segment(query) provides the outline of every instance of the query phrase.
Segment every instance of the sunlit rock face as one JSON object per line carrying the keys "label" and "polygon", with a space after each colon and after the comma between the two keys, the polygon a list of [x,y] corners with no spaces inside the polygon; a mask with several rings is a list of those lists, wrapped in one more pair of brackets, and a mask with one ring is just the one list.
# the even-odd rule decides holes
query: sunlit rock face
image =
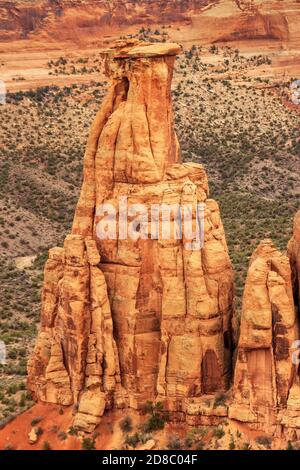
{"label": "sunlit rock face", "polygon": [[[67,237],[63,248],[51,249],[45,268],[41,326],[35,350],[29,362],[29,388],[39,400],[64,404],[76,404],[78,410],[73,424],[91,432],[106,408],[131,406],[139,410],[147,400],[162,402],[165,409],[185,414],[202,396],[226,390],[230,381],[232,346],[231,323],[233,311],[233,273],[217,202],[208,198],[207,175],[200,164],[180,163],[180,149],[173,126],[171,87],[174,60],[180,49],[177,44],[126,42],[118,41],[114,48],[105,52],[106,71],[111,81],[111,86],[92,126],[84,158],[83,184],[73,223],[72,234]],[[121,235],[119,218],[113,238],[99,238],[99,228],[107,216],[99,208],[108,203],[119,216],[121,200],[129,206],[140,204],[150,210],[155,205],[177,208],[170,217],[170,237],[161,236],[167,220],[161,216],[158,229],[154,234],[150,224],[141,224],[141,236],[134,238]],[[194,232],[178,237],[174,230],[178,208],[190,204],[192,208],[203,203],[204,244],[201,248]],[[191,211],[191,227],[197,226],[197,211]],[[132,223],[130,213],[126,224]]]}

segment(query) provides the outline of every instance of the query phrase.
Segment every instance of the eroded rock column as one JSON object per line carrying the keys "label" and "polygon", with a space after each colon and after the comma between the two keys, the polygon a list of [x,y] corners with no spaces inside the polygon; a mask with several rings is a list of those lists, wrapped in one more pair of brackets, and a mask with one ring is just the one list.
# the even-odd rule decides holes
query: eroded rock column
{"label": "eroded rock column", "polygon": [[[217,202],[210,200],[206,173],[200,164],[180,162],[180,151],[173,125],[171,85],[175,55],[181,51],[177,44],[126,42],[119,41],[114,48],[106,52],[106,71],[111,81],[111,86],[91,129],[84,159],[83,185],[75,214],[71,235],[67,237],[64,250],[54,249],[46,265],[42,325],[35,352],[29,364],[29,387],[40,400],[66,404],[75,403],[79,408],[74,424],[89,431],[96,425],[105,408],[116,406],[129,406],[140,409],[146,401],[161,400],[166,409],[184,414],[190,401],[195,405],[194,399],[226,390],[229,384],[231,369],[231,323],[233,312],[233,273]],[[185,219],[178,237],[178,218],[183,207],[190,207],[191,231]],[[112,211],[117,224],[106,237],[101,230],[107,222],[107,211]],[[157,225],[154,231],[150,219],[145,224],[145,207],[147,218],[156,208]],[[204,246],[194,231],[200,222],[204,228]],[[198,204],[203,208],[203,216],[197,212]],[[135,236],[129,236],[135,222]],[[141,217],[136,225],[137,211]]]}
{"label": "eroded rock column", "polygon": [[298,324],[294,304],[289,259],[278,251],[270,240],[263,240],[253,254],[251,259],[244,291],[238,352],[234,376],[233,397],[233,402],[230,408],[229,417],[249,423],[259,423],[267,429],[281,422],[276,414],[282,410],[284,416],[292,386],[297,380],[297,369],[292,359],[293,343],[298,337]]}

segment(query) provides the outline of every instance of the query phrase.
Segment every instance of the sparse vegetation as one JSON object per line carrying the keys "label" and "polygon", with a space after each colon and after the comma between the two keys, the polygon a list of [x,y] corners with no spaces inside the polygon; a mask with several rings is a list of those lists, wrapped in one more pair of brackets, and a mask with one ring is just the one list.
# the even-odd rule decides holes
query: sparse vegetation
{"label": "sparse vegetation", "polygon": [[272,439],[270,437],[264,436],[258,436],[256,439],[256,443],[265,447],[269,449],[271,448],[272,443]]}
{"label": "sparse vegetation", "polygon": [[46,441],[48,440],[44,441],[43,446],[43,450],[51,450],[51,447],[48,441]]}
{"label": "sparse vegetation", "polygon": [[215,428],[213,434],[215,438],[216,436],[216,439],[221,439],[225,434],[225,432],[222,426],[217,426],[219,427]]}
{"label": "sparse vegetation", "polygon": [[121,420],[120,425],[121,430],[125,433],[128,433],[132,431],[132,418],[128,416],[127,416]]}
{"label": "sparse vegetation", "polygon": [[217,394],[214,400],[214,402],[213,407],[216,408],[220,406],[224,406],[226,403],[226,395],[222,393],[223,394]]}
{"label": "sparse vegetation", "polygon": [[151,404],[153,403],[148,401],[145,405],[144,408],[144,412],[146,413],[150,413],[150,416],[143,426],[143,429],[145,433],[149,433],[156,430],[163,429],[166,421],[168,420],[168,414],[163,411],[163,407],[161,403],[159,402],[155,404]]}
{"label": "sparse vegetation", "polygon": [[135,448],[140,441],[140,435],[137,433],[132,434],[134,435],[127,435],[125,441],[125,443],[131,447]]}
{"label": "sparse vegetation", "polygon": [[82,449],[85,450],[95,450],[95,440],[90,438],[84,438],[82,441]]}
{"label": "sparse vegetation", "polygon": [[168,441],[167,448],[170,450],[180,450],[181,448],[181,442],[178,436],[177,435],[173,435],[172,437],[171,435]]}

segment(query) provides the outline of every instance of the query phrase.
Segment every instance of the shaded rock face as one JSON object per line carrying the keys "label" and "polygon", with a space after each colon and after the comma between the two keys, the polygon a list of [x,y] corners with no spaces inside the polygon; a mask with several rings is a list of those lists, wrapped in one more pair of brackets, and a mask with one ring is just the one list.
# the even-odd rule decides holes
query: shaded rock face
{"label": "shaded rock face", "polygon": [[233,402],[229,409],[229,417],[243,422],[254,423],[254,427],[263,428],[267,431],[275,431],[278,425],[283,425],[287,427],[299,427],[289,416],[294,407],[295,399],[299,391],[297,367],[293,360],[294,343],[299,337],[299,327],[293,298],[292,275],[288,257],[278,252],[270,240],[263,240],[253,254],[251,259],[244,292],[239,343],[234,376],[233,393]]}
{"label": "shaded rock face", "polygon": [[[208,195],[207,177],[201,165],[189,163],[181,164],[179,145],[174,131],[170,89],[175,56],[181,49],[175,44],[117,43],[115,48],[106,53],[106,70],[112,84],[92,127],[84,159],[84,179],[71,234],[66,239],[64,249],[51,249],[45,269],[41,328],[34,353],[29,363],[29,388],[39,400],[65,404],[78,404],[75,426],[91,431],[106,408],[128,406],[140,409],[147,400],[160,400],[167,410],[185,413],[195,398],[225,390],[229,384],[231,368],[231,322],[233,310],[233,274],[218,206]],[[111,239],[99,239],[98,228],[106,217],[98,208],[109,203],[118,213],[120,197],[129,204],[142,204],[148,208],[154,204],[179,205],[204,203],[204,247],[191,250],[199,242],[191,236],[163,238],[160,231],[153,235],[141,224],[143,235],[136,239],[121,236],[119,229]],[[191,223],[196,224],[196,215],[193,211]],[[171,218],[171,227],[175,225],[174,214]]]}

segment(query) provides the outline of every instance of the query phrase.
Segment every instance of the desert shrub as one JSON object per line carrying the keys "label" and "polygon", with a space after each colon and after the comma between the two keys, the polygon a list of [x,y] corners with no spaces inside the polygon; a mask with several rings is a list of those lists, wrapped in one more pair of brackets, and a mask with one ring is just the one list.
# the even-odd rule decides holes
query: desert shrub
{"label": "desert shrub", "polygon": [[35,426],[42,421],[43,418],[41,417],[35,417],[37,418],[33,418],[31,422],[31,426]]}
{"label": "desert shrub", "polygon": [[24,393],[22,393],[19,403],[20,408],[21,407],[24,407],[26,404],[26,394]]}
{"label": "desert shrub", "polygon": [[186,448],[191,448],[194,442],[194,439],[192,435],[190,434],[188,434],[185,439],[184,443]]}
{"label": "desert shrub", "polygon": [[43,450],[51,450],[51,447],[48,441],[46,441],[48,440],[44,441],[43,446]]}
{"label": "desert shrub", "polygon": [[232,435],[229,443],[229,450],[234,450],[236,446],[235,445],[234,439]]}
{"label": "desert shrub", "polygon": [[170,450],[180,450],[181,448],[181,442],[178,436],[176,435],[172,435],[174,436],[170,436],[170,437],[167,444],[167,448]]}
{"label": "desert shrub", "polygon": [[286,450],[294,450],[294,447],[291,441],[289,439]]}
{"label": "desert shrub", "polygon": [[126,444],[134,448],[135,448],[140,441],[140,437],[138,433],[136,433],[132,435],[131,436],[127,435],[125,441]]}
{"label": "desert shrub", "polygon": [[147,401],[142,407],[142,411],[144,414],[148,414],[153,412],[153,403],[151,401]]}
{"label": "desert shrub", "polygon": [[95,450],[95,441],[93,439],[89,438],[84,438],[82,441],[82,449],[85,450]]}
{"label": "desert shrub", "polygon": [[121,420],[120,425],[121,430],[125,433],[128,433],[132,431],[132,418],[129,416],[127,416]]}
{"label": "desert shrub", "polygon": [[221,439],[225,434],[224,430],[222,426],[219,426],[215,429],[214,430],[213,434],[217,439]]}
{"label": "desert shrub", "polygon": [[63,441],[67,439],[67,434],[63,431],[62,431],[58,433],[58,438]]}
{"label": "desert shrub", "polygon": [[250,443],[246,442],[242,445],[241,450],[251,450],[251,446]]}
{"label": "desert shrub", "polygon": [[72,425],[68,431],[69,434],[73,436],[76,436],[78,433],[78,429],[75,427],[73,426]]}
{"label": "desert shrub", "polygon": [[44,432],[42,428],[40,427],[38,427],[35,431],[37,436],[41,436],[43,433]]}
{"label": "desert shrub", "polygon": [[224,406],[226,403],[226,395],[222,394],[217,394],[219,395],[216,395],[213,406],[213,408],[215,408],[219,406]]}
{"label": "desert shrub", "polygon": [[204,450],[205,446],[205,445],[204,441],[200,440],[201,441],[198,441],[196,448],[196,450]]}
{"label": "desert shrub", "polygon": [[270,448],[272,444],[272,439],[270,437],[264,436],[259,436],[256,438],[256,442],[261,445],[262,445],[267,448]]}
{"label": "desert shrub", "polygon": [[155,412],[150,416],[148,420],[144,425],[144,432],[151,432],[156,430],[163,429],[165,424],[165,418],[159,413]]}

